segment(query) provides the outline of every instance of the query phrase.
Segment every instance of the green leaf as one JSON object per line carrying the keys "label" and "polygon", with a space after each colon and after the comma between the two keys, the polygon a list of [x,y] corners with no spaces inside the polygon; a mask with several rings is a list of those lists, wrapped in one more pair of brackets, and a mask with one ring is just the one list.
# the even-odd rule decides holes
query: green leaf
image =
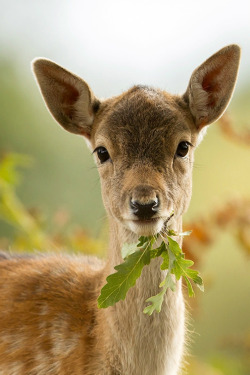
{"label": "green leaf", "polygon": [[150,302],[151,304],[146,307],[143,311],[145,314],[152,315],[153,312],[156,311],[159,313],[161,310],[162,305],[167,288],[169,288],[174,292],[176,288],[176,284],[173,280],[170,272],[168,272],[166,277],[160,285],[161,288],[163,288],[160,293],[147,299],[146,302]]}
{"label": "green leaf", "polygon": [[173,279],[170,272],[168,271],[167,275],[166,277],[160,285],[160,287],[164,287],[165,288],[169,287],[172,291],[175,291],[176,287],[176,284]]}
{"label": "green leaf", "polygon": [[146,246],[143,250],[138,250],[132,254],[128,256],[124,262],[117,266],[115,268],[117,272],[108,276],[106,280],[107,280],[107,284],[102,288],[101,293],[98,299],[98,308],[105,308],[109,306],[113,306],[117,302],[125,299],[127,292],[135,283],[141,274],[142,270],[144,266],[149,264],[151,259],[150,254],[150,246]]}
{"label": "green leaf", "polygon": [[150,237],[141,236],[138,240],[137,248],[138,247],[143,247],[143,245],[148,244],[152,238]]}
{"label": "green leaf", "polygon": [[167,237],[168,243],[170,251],[177,257],[182,256],[183,254],[181,249],[178,243],[170,237],[168,235]]}
{"label": "green leaf", "polygon": [[[161,265],[161,270],[164,270],[169,269],[170,260],[169,257],[169,253],[166,249],[161,255],[163,259],[163,261]],[[164,244],[165,246],[165,243]]]}
{"label": "green leaf", "polygon": [[204,292],[204,286],[203,281],[197,270],[189,269],[188,268],[187,273],[188,277],[195,283],[200,290]]}
{"label": "green leaf", "polygon": [[153,312],[156,311],[159,313],[161,310],[162,305],[165,293],[165,289],[161,289],[163,290],[158,294],[147,299],[146,302],[150,302],[151,304],[145,307],[143,311],[143,313],[150,315],[152,315]]}
{"label": "green leaf", "polygon": [[163,263],[161,265],[161,269],[163,270],[168,269],[167,275],[164,280],[163,280],[159,286],[160,288],[164,288],[158,294],[147,299],[146,302],[150,302],[151,304],[146,307],[143,312],[146,314],[151,315],[155,311],[160,312],[161,310],[162,305],[167,288],[169,288],[174,292],[176,288],[176,284],[173,279],[171,275],[171,272],[174,265],[175,259],[176,259],[174,255],[166,245],[163,241],[160,247],[162,250],[161,255],[163,259]]}
{"label": "green leaf", "polygon": [[175,258],[174,265],[171,271],[176,277],[178,281],[182,275],[187,284],[189,296],[194,296],[194,292],[189,280],[190,279],[198,286],[200,290],[204,291],[204,287],[202,279],[200,276],[198,271],[189,268],[195,263],[191,260],[184,259],[184,255],[182,251],[177,242],[172,239],[168,236],[169,247],[170,251],[175,255]]}
{"label": "green leaf", "polygon": [[137,251],[138,250],[137,248],[137,244],[131,244],[125,243],[122,248],[121,252],[122,254],[122,258],[125,259],[130,255]]}
{"label": "green leaf", "polygon": [[178,280],[179,280],[181,276],[188,276],[188,268],[192,266],[193,265],[193,261],[184,259],[184,258],[180,256],[181,257],[176,257],[175,261],[174,262],[174,266],[172,271],[175,275],[177,279]]}
{"label": "green leaf", "polygon": [[170,251],[169,246],[166,246],[165,242],[163,242],[164,246],[165,246],[165,250],[161,255],[163,258],[163,263],[161,265],[161,269],[164,270],[168,269],[171,272],[174,265],[174,262],[176,258],[173,252]]}
{"label": "green leaf", "polygon": [[194,297],[195,295],[195,294],[193,290],[192,286],[189,280],[185,275],[184,278],[186,282],[188,290],[188,293],[189,297]]}
{"label": "green leaf", "polygon": [[163,241],[160,246],[158,248],[154,249],[151,246],[150,253],[151,259],[161,256],[164,251],[166,250],[165,244]]}

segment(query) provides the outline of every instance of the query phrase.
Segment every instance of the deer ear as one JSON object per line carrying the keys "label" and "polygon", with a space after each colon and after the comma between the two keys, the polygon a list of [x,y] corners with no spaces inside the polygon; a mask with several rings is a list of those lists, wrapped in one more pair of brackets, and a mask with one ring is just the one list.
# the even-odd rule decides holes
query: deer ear
{"label": "deer ear", "polygon": [[220,118],[226,109],[230,101],[236,82],[240,58],[240,48],[236,45],[229,45],[213,55],[194,71],[192,75],[186,92],[184,95],[185,100],[187,100],[189,104],[190,110],[195,120],[196,125],[199,130],[204,126],[208,125]]}
{"label": "deer ear", "polygon": [[94,96],[91,90],[85,81],[51,61],[46,59],[35,59],[32,64],[34,73],[41,91],[43,97],[48,108],[52,115],[60,125],[70,132],[83,135],[90,140],[91,131],[95,113],[99,105],[99,101]]}

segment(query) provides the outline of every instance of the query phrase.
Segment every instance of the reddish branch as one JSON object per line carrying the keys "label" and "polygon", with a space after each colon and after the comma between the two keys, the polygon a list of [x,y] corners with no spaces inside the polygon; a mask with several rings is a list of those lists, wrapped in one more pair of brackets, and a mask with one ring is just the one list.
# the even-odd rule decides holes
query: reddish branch
{"label": "reddish branch", "polygon": [[199,217],[197,220],[185,224],[185,230],[192,230],[192,234],[188,237],[185,238],[184,242],[183,249],[186,254],[187,258],[192,259],[197,263],[199,263],[200,259],[201,250],[208,249],[212,243],[216,241],[218,232],[222,230],[230,232],[239,242],[242,248],[249,257],[250,255],[250,199],[239,198],[237,199],[233,199],[223,205],[216,210],[214,210],[207,215]]}
{"label": "reddish branch", "polygon": [[238,143],[243,144],[247,146],[250,146],[250,129],[246,128],[240,133],[236,131],[229,116],[230,115],[225,114],[220,120],[219,122],[220,128],[225,136],[226,136],[233,141],[237,142]]}

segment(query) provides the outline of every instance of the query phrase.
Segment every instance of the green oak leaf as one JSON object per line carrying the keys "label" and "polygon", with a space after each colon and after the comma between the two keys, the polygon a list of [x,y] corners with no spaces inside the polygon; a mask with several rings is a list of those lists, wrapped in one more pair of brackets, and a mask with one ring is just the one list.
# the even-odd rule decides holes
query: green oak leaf
{"label": "green oak leaf", "polygon": [[160,246],[157,248],[155,248],[155,249],[151,247],[150,252],[151,259],[161,256],[162,254],[165,250],[165,244],[163,241]]}
{"label": "green oak leaf", "polygon": [[191,282],[189,281],[188,277],[184,276],[184,279],[186,282],[188,290],[188,293],[189,297],[194,297],[195,295]]}
{"label": "green oak leaf", "polygon": [[151,241],[153,237],[149,236],[151,237],[141,236],[138,240],[137,248],[138,247],[143,247],[143,245],[147,244],[146,245]]}
{"label": "green oak leaf", "polygon": [[122,248],[121,252],[122,254],[122,258],[125,259],[130,255],[137,251],[138,250],[137,248],[137,244],[134,243],[132,244],[125,243]]}
{"label": "green oak leaf", "polygon": [[161,269],[164,270],[168,269],[171,273],[172,267],[173,269],[174,262],[176,258],[174,254],[170,250],[168,246],[167,247],[164,241],[163,243],[165,247],[165,250],[161,255],[163,259],[163,263],[161,265]]}
{"label": "green oak leaf", "polygon": [[190,279],[195,283],[200,290],[204,291],[204,287],[202,279],[199,274],[199,272],[190,268],[190,267],[195,263],[191,260],[184,259],[184,255],[178,243],[168,236],[167,239],[168,239],[169,247],[170,251],[174,254],[175,258],[174,265],[171,271],[176,277],[178,281],[182,275],[187,284],[189,297],[190,296],[191,297],[195,295],[191,284],[189,280]]}
{"label": "green oak leaf", "polygon": [[116,273],[109,275],[106,280],[107,282],[102,289],[100,295],[98,299],[98,308],[105,308],[109,306],[113,306],[117,302],[125,299],[127,291],[133,286],[135,285],[136,280],[140,277],[142,270],[144,266],[149,264],[151,259],[150,254],[150,245],[144,247],[142,250],[138,250],[132,254],[127,257],[124,262],[119,265],[115,266]]}
{"label": "green oak leaf", "polygon": [[156,295],[151,297],[146,300],[146,302],[150,302],[151,304],[145,307],[143,311],[144,314],[152,315],[153,312],[156,311],[159,313],[161,310],[162,305],[164,297],[167,287],[167,285],[165,289],[164,287],[161,292]]}
{"label": "green oak leaf", "polygon": [[162,283],[158,286],[163,289],[158,294],[147,299],[146,302],[150,302],[151,304],[146,307],[143,312],[146,314],[151,315],[155,311],[160,312],[161,310],[162,305],[167,288],[170,288],[174,292],[176,288],[176,284],[173,279],[171,275],[171,271],[173,267],[175,259],[175,257],[173,253],[169,250],[169,247],[167,247],[165,242],[163,241],[161,245],[162,251],[161,255],[163,259],[163,263],[161,265],[161,269],[164,270],[168,270],[165,279],[161,282]]}
{"label": "green oak leaf", "polygon": [[143,311],[145,314],[152,315],[153,312],[156,311],[159,313],[161,310],[162,305],[167,288],[169,288],[174,292],[176,288],[176,285],[172,278],[171,274],[168,270],[166,277],[160,285],[162,289],[160,293],[147,299],[146,302],[150,302],[151,304],[146,307]]}
{"label": "green oak leaf", "polygon": [[177,279],[178,280],[179,280],[181,276],[188,276],[188,268],[192,266],[193,265],[193,261],[184,259],[184,258],[180,256],[181,257],[176,257],[172,271],[175,275]]}
{"label": "green oak leaf", "polygon": [[203,281],[197,270],[189,269],[186,270],[186,271],[188,278],[190,278],[196,285],[200,290],[204,292],[204,286]]}

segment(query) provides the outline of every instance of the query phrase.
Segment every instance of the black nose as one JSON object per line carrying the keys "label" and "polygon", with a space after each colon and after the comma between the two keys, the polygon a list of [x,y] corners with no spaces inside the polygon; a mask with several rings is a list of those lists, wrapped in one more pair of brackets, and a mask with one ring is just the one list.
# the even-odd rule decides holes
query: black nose
{"label": "black nose", "polygon": [[157,197],[153,200],[149,202],[151,203],[146,204],[143,204],[137,201],[131,200],[130,202],[130,206],[134,215],[138,217],[139,219],[144,220],[150,219],[151,217],[157,213],[159,206],[159,199]]}

